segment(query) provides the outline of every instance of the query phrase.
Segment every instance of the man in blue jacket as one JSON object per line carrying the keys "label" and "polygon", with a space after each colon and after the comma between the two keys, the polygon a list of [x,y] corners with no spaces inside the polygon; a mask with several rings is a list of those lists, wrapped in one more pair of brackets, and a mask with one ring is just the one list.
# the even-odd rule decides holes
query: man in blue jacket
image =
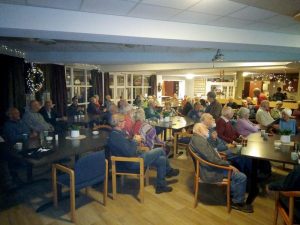
{"label": "man in blue jacket", "polygon": [[[141,136],[137,135],[131,140],[127,138],[125,132],[123,131],[124,125],[124,115],[120,114],[115,114],[112,118],[112,124],[114,127],[113,131],[110,134],[108,141],[108,146],[113,156],[130,157],[140,157],[144,159],[144,163],[145,167],[152,166],[156,167],[157,171],[156,184],[156,193],[159,194],[163,192],[171,192],[173,188],[168,186],[165,178],[168,178],[179,175],[179,170],[171,167],[167,158],[165,152],[162,148],[155,148],[148,151],[138,151],[138,145],[142,142]],[[130,170],[139,169],[139,164],[137,163],[128,162],[117,165],[120,169],[128,169]]]}

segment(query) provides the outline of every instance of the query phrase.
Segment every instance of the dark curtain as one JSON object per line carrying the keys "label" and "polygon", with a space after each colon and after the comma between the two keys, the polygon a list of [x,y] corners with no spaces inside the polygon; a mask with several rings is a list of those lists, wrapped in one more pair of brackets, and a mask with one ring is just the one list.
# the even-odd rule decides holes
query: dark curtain
{"label": "dark curtain", "polygon": [[25,79],[26,71],[24,59],[0,54],[0,95],[1,99],[0,110],[0,126],[2,126],[6,118],[5,113],[9,107],[13,106],[18,108],[22,112],[26,104],[25,89]]}
{"label": "dark curtain", "polygon": [[109,72],[104,72],[104,96],[109,95],[111,96],[112,95],[111,91],[109,87]]}
{"label": "dark curtain", "polygon": [[43,71],[45,78],[45,84],[43,88],[40,93],[41,93],[45,91],[49,91],[51,96],[51,100],[52,100],[56,107],[55,107],[59,117],[67,115],[66,114],[67,102],[67,93],[65,75],[65,70],[64,66],[60,65],[52,64],[43,64],[37,66]]}
{"label": "dark curtain", "polygon": [[91,73],[91,80],[92,88],[90,88],[89,98],[95,95],[98,95],[101,102],[102,105],[103,95],[103,91],[102,93],[103,88],[102,81],[102,72],[100,72],[97,70],[92,70]]}
{"label": "dark curtain", "polygon": [[148,95],[156,95],[157,91],[157,80],[156,75],[151,75],[149,81],[151,87],[152,88],[148,89]]}

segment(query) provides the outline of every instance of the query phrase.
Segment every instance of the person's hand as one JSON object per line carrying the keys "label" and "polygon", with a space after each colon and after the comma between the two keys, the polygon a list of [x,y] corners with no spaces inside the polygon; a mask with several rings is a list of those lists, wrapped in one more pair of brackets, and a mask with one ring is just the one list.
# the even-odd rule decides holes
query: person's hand
{"label": "person's hand", "polygon": [[230,148],[234,148],[235,146],[235,145],[230,143],[226,145],[228,146],[226,147]]}
{"label": "person's hand", "polygon": [[138,143],[141,143],[142,142],[142,138],[141,135],[136,135],[132,138]]}

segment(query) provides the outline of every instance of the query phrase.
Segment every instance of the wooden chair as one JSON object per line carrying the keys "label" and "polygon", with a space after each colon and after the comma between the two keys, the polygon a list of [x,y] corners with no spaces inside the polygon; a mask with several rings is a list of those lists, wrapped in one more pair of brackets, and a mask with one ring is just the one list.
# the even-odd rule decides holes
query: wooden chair
{"label": "wooden chair", "polygon": [[[175,159],[178,153],[178,147],[180,146],[185,148],[187,154],[188,151],[189,141],[186,141],[187,140],[189,140],[192,136],[192,134],[187,132],[188,131],[183,131],[185,132],[176,132],[174,133],[173,148],[173,156]],[[179,140],[181,139],[185,139],[186,140],[184,141]]]}
{"label": "wooden chair", "polygon": [[[105,157],[105,151],[99,151],[87,155],[79,159],[75,164],[74,169],[69,168],[59,164],[52,164],[52,176],[53,194],[53,198],[54,206],[57,207],[58,203],[58,198],[57,196],[58,192],[57,185],[63,185],[69,187],[70,195],[70,201],[71,221],[75,223],[76,219],[75,214],[75,192],[83,188],[86,188],[86,195],[87,193],[87,187],[88,187],[103,181],[104,182],[103,199],[103,205],[106,205],[107,194],[108,174],[108,163]],[[58,170],[64,173],[64,174],[57,176],[57,172]]]}
{"label": "wooden chair", "polygon": [[224,178],[222,182],[212,183],[209,184],[214,184],[224,186],[226,186],[227,190],[227,209],[228,213],[229,213],[231,209],[230,190],[230,186],[231,180],[230,180],[232,172],[232,168],[224,166],[217,165],[209,162],[205,160],[200,157],[189,147],[188,149],[194,163],[195,168],[194,185],[194,192],[195,190],[194,199],[194,207],[196,207],[198,203],[198,199],[199,183],[209,183],[202,180],[201,181],[200,172],[200,164],[205,165],[213,167],[220,169],[226,170],[228,171],[227,178]]}
{"label": "wooden chair", "polygon": [[[286,225],[293,225],[294,223],[294,208],[295,210],[294,203],[294,198],[296,197],[300,197],[300,191],[277,191],[275,194],[275,208],[274,223],[272,224],[276,225],[277,224],[278,214],[279,213],[282,217]],[[288,198],[288,206],[285,206],[280,199],[280,195],[281,195]]]}
{"label": "wooden chair", "polygon": [[[112,183],[113,195],[113,199],[116,199],[117,187],[116,179],[117,175],[125,176],[123,175],[132,176],[140,179],[140,202],[143,203],[144,201],[144,189],[145,183],[144,185],[144,180],[146,177],[146,185],[149,185],[149,181],[148,168],[145,169],[144,164],[144,160],[143,158],[133,157],[127,157],[111,156],[112,168]],[[139,170],[133,170],[117,168],[117,163],[125,163],[123,162],[139,163]]]}

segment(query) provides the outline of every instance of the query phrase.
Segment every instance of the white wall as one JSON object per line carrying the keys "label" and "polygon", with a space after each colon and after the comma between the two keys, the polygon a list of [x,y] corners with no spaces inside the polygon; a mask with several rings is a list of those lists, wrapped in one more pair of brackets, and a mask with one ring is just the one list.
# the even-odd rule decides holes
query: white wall
{"label": "white wall", "polygon": [[[183,95],[187,95],[191,97],[195,96],[194,95],[194,79],[190,79],[190,80],[185,78],[185,77],[178,76],[162,75],[162,81],[182,81],[184,82],[184,86]],[[178,96],[182,98],[184,96]]]}

